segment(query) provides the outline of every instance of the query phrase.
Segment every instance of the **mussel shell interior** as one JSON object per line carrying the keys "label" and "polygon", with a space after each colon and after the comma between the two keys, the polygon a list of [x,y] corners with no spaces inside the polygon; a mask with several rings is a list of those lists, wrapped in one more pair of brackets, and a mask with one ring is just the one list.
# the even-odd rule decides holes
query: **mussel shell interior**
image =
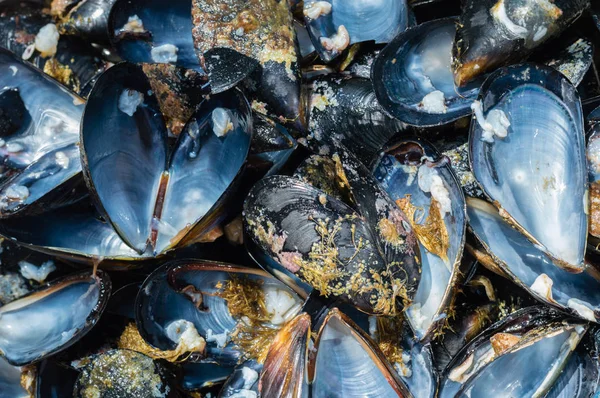
{"label": "mussel shell interior", "polygon": [[[344,27],[349,35],[349,44],[367,41],[374,41],[378,43],[387,43],[399,33],[405,30],[408,25],[408,7],[405,0],[362,1],[352,0],[327,0],[331,5],[331,12],[314,19],[305,16],[306,25],[314,45],[322,59],[327,62],[339,55],[339,51],[332,51],[325,48],[320,39],[324,37],[329,38],[336,34],[340,26]],[[304,2],[304,11],[311,7],[317,1],[312,0]]]}
{"label": "mussel shell interior", "polygon": [[509,352],[500,356],[482,369],[463,385],[460,390],[460,394],[467,394],[499,396],[508,393],[518,396],[530,396],[545,395],[561,372],[566,363],[569,356],[580,340],[586,329],[580,326],[572,326],[559,329],[556,333],[545,336],[531,344]]}
{"label": "mussel shell interior", "polygon": [[356,329],[349,322],[340,312],[334,310],[326,319],[320,330],[315,344],[316,354],[314,369],[312,384],[312,397],[350,396],[366,396],[389,397],[402,396],[408,393],[401,381],[397,380],[395,374],[370,346],[368,340]]}
{"label": "mussel shell interior", "polygon": [[[488,203],[478,199],[470,198],[467,202],[467,211],[471,229],[493,257],[497,260],[498,264],[514,282],[523,287],[537,299],[550,305],[558,307],[584,317],[589,320],[598,320],[600,300],[600,282],[590,270],[585,270],[580,273],[571,273],[555,265],[549,257],[540,248],[533,244],[502,218],[495,207]],[[532,285],[543,275],[550,279],[551,298],[541,292],[532,290]],[[582,310],[586,311],[578,313],[576,309]]]}
{"label": "mussel shell interior", "polygon": [[587,174],[582,111],[579,97],[576,90],[563,75],[548,67],[530,64],[524,64],[501,69],[490,76],[482,88],[480,95],[484,117],[488,117],[491,111],[503,112],[510,124],[506,138],[493,137],[491,143],[484,140],[481,120],[472,120],[470,136],[470,159],[475,177],[492,201],[497,202],[515,223],[526,232],[528,236],[545,247],[549,254],[569,268],[581,268],[586,244],[587,232],[586,198],[587,194]]}
{"label": "mussel shell interior", "polygon": [[[0,195],[5,203],[2,210],[3,215],[9,215],[36,201],[52,190],[80,173],[82,164],[77,160],[78,148],[73,146],[78,142],[78,132],[80,120],[83,110],[83,100],[40,71],[25,63],[7,50],[0,48],[0,85],[3,91],[10,90],[18,96],[17,102],[1,101],[2,113],[24,112],[22,116],[9,132],[4,132],[2,136],[3,144],[0,148],[0,156],[7,168],[17,170],[24,175],[6,183],[0,189]],[[21,200],[14,201],[7,198],[7,190],[16,185],[27,188],[28,192]],[[67,160],[61,163],[56,156],[57,152],[62,152],[61,156]],[[39,174],[37,178],[31,178],[27,175],[34,171]]]}
{"label": "mussel shell interior", "polygon": [[95,277],[88,272],[77,274],[55,282],[51,285],[10,303],[0,308],[0,349],[6,359],[12,364],[20,366],[36,361],[53,354],[71,345],[89,331],[95,323],[104,309],[111,289],[110,281],[105,273],[99,271]]}
{"label": "mussel shell interior", "polygon": [[[400,34],[384,48],[374,61],[371,74],[375,93],[380,104],[392,116],[408,124],[425,127],[445,124],[471,114],[471,102],[476,98],[481,84],[481,79],[463,88],[455,88],[451,65],[451,52],[457,21],[454,17],[423,23]],[[430,113],[424,109],[422,102],[426,96],[435,91],[442,91],[444,98],[445,113]]]}
{"label": "mussel shell interior", "polygon": [[[442,216],[449,239],[449,245],[446,253],[448,260],[446,261],[428,250],[420,243],[422,266],[421,279],[412,304],[406,310],[408,319],[418,338],[423,339],[431,332],[436,323],[448,316],[445,311],[450,301],[459,271],[459,266],[464,244],[466,227],[466,206],[463,192],[450,166],[442,160],[440,165],[433,168],[444,184],[448,192],[452,211]],[[435,160],[441,159],[439,153],[428,144],[422,141],[402,140],[382,154],[374,169],[374,175],[393,200],[403,199],[410,194],[410,204],[421,209],[419,225],[425,223],[433,199],[431,193],[423,192],[418,182],[419,176],[419,166],[405,164],[399,152],[408,151],[411,145],[421,158],[416,161],[419,165],[424,164],[421,157],[425,156]]]}
{"label": "mussel shell interior", "polygon": [[[174,263],[171,267],[162,267],[153,272],[144,283],[136,300],[136,320],[141,336],[151,345],[163,350],[175,349],[176,345],[166,334],[166,328],[171,322],[182,319],[193,323],[200,335],[206,338],[209,329],[215,335],[232,332],[239,320],[230,315],[226,300],[215,294],[219,292],[218,284],[223,285],[233,277],[245,278],[262,283],[264,287],[271,286],[287,291],[294,297],[297,297],[291,290],[263,271],[224,264],[203,262],[193,263]],[[243,354],[233,344],[227,343],[223,348],[213,341],[207,343],[207,357],[223,366],[234,366]],[[196,292],[201,292],[201,304],[198,308],[182,290],[189,286],[193,286]]]}
{"label": "mussel shell interior", "polygon": [[126,244],[113,229],[111,225],[102,219],[88,198],[74,204],[46,212],[41,215],[35,215],[9,218],[0,223],[0,234],[13,240],[31,249],[58,256],[67,260],[91,264],[105,261],[116,261],[122,264],[133,265],[133,261],[151,257],[152,254],[140,255]]}

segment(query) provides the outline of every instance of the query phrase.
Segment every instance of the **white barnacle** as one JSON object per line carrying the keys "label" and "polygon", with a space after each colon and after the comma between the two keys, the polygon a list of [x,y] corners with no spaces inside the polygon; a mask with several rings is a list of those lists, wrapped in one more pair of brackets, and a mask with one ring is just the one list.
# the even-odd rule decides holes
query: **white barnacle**
{"label": "white barnacle", "polygon": [[127,23],[120,29],[121,32],[142,33],[146,31],[143,24],[142,20],[137,16],[139,15],[133,15],[128,18],[128,19]]}
{"label": "white barnacle", "polygon": [[223,348],[226,346],[229,339],[229,333],[226,329],[223,333],[217,334],[213,333],[212,329],[207,329],[206,334],[206,342],[214,342],[216,343],[218,348]]}
{"label": "white barnacle", "polygon": [[195,326],[192,322],[185,320],[177,320],[170,323],[166,328],[166,334],[169,339],[180,346],[184,348],[184,351],[191,352],[196,352],[203,351],[205,345],[205,341],[199,334]]}
{"label": "white barnacle", "polygon": [[487,118],[483,115],[483,109],[480,101],[474,101],[471,107],[475,114],[476,119],[478,123],[483,130],[481,139],[486,142],[493,143],[495,136],[499,138],[505,138],[508,134],[508,129],[511,124],[505,113],[501,110],[494,109],[489,112]]}
{"label": "white barnacle", "polygon": [[551,302],[554,302],[552,291],[553,281],[548,275],[544,274],[540,274],[533,283],[530,288],[535,293]]}
{"label": "white barnacle", "polygon": [[160,46],[152,48],[151,53],[152,60],[157,63],[176,63],[178,58],[177,54],[179,49],[175,45],[171,44],[165,44]]}
{"label": "white barnacle", "polygon": [[350,37],[348,32],[346,28],[342,25],[340,25],[336,33],[330,37],[321,37],[320,40],[321,45],[328,51],[341,52],[347,48],[350,43]]}
{"label": "white barnacle", "polygon": [[271,286],[266,286],[263,288],[265,299],[265,305],[268,313],[272,314],[270,322],[275,325],[280,325],[292,319],[300,310],[301,304],[291,293],[286,290]]}
{"label": "white barnacle", "polygon": [[55,153],[55,157],[56,163],[64,169],[68,169],[70,161],[68,157],[64,152],[60,151]]}
{"label": "white barnacle", "polygon": [[327,15],[331,12],[332,4],[326,1],[316,1],[311,3],[305,4],[303,11],[304,15],[305,16],[313,20],[314,20],[322,16]]}
{"label": "white barnacle", "polygon": [[26,261],[19,261],[20,272],[23,277],[30,280],[34,280],[39,283],[43,283],[46,279],[50,273],[57,269],[52,259],[40,265],[39,267],[33,264]]}
{"label": "white barnacle", "polygon": [[130,89],[124,89],[119,97],[118,106],[119,110],[128,115],[131,116],[136,112],[137,108],[144,100],[144,95],[136,90]]}
{"label": "white barnacle", "polygon": [[434,114],[442,114],[447,113],[447,107],[445,103],[445,97],[443,91],[435,90],[424,96],[424,97],[420,103],[419,106],[424,112]]}
{"label": "white barnacle", "polygon": [[39,31],[35,38],[34,45],[35,43],[35,49],[40,52],[43,57],[50,57],[56,54],[58,42],[60,37],[57,27],[51,23],[42,27]]}
{"label": "white barnacle", "polygon": [[230,112],[226,109],[218,107],[213,110],[211,116],[213,128],[213,133],[218,137],[223,137],[230,131],[234,128],[231,118]]}
{"label": "white barnacle", "polygon": [[18,185],[11,185],[4,191],[4,197],[10,201],[23,201],[28,198],[30,194],[29,190],[26,186]]}
{"label": "white barnacle", "polygon": [[446,214],[452,214],[452,205],[449,192],[444,183],[437,170],[433,167],[424,164],[419,167],[418,176],[418,183],[419,187],[422,191],[431,193],[432,198],[438,203],[440,212],[443,217]]}
{"label": "white barnacle", "polygon": [[574,298],[570,298],[567,303],[567,306],[574,311],[583,318],[596,323],[596,318],[593,309],[590,304],[584,301]]}

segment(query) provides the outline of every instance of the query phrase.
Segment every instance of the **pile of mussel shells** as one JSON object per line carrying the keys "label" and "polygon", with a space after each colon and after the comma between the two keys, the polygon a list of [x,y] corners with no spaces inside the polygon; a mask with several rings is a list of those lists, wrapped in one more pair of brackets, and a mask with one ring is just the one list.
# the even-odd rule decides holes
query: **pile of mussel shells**
{"label": "pile of mussel shells", "polygon": [[0,0],[0,398],[93,397],[221,397],[225,398],[330,397],[591,397],[600,394],[600,45],[600,2],[587,0]]}

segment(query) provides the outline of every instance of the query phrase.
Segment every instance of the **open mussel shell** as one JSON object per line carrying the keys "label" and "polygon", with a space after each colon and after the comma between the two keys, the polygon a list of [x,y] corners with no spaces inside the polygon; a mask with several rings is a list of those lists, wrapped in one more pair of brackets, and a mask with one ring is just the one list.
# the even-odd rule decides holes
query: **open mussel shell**
{"label": "open mussel shell", "polygon": [[259,392],[264,396],[296,397],[301,396],[326,397],[337,396],[373,396],[382,397],[411,396],[406,387],[383,355],[369,337],[362,332],[352,321],[335,307],[326,315],[316,333],[316,340],[309,356],[311,321],[309,316],[305,313],[300,314],[283,328],[274,340],[266,359],[259,383]]}
{"label": "open mussel shell", "polygon": [[1,142],[0,153],[3,163],[2,173],[5,180],[0,186],[0,217],[5,218],[20,214],[34,213],[42,208],[46,209],[60,206],[64,201],[55,199],[70,195],[71,190],[81,183],[81,167],[77,145],[79,124],[83,108],[83,100],[37,69],[25,63],[12,53],[0,48],[0,134]]}
{"label": "open mussel shell", "polygon": [[111,289],[111,283],[106,273],[98,271],[95,277],[88,272],[72,275],[53,282],[34,292],[0,308],[0,353],[12,364],[18,366],[41,360],[70,346],[83,336],[93,327],[105,308]]}
{"label": "open mussel shell", "polygon": [[89,199],[85,199],[64,207],[36,215],[9,218],[0,222],[0,235],[16,243],[29,249],[58,257],[70,262],[90,265],[95,264],[102,264],[102,268],[126,269],[140,266],[144,260],[151,260],[154,256],[150,253],[141,255],[127,245],[107,222],[103,220]]}
{"label": "open mussel shell", "polygon": [[466,206],[463,192],[453,172],[448,159],[442,156],[429,144],[421,140],[402,140],[384,150],[374,168],[374,176],[391,197],[409,218],[420,244],[422,270],[420,282],[412,302],[406,310],[407,319],[419,339],[425,339],[447,320],[448,315],[447,310],[452,301],[455,288],[459,282],[461,259],[465,240],[466,222]]}
{"label": "open mussel shell", "polygon": [[328,62],[340,55],[350,44],[368,41],[375,41],[375,43],[387,43],[399,33],[405,30],[408,25],[408,7],[405,0],[364,1],[352,0],[329,0],[325,1],[305,0],[303,7],[304,19],[313,44],[323,61]]}
{"label": "open mussel shell", "polygon": [[513,314],[504,320],[485,331],[457,354],[446,370],[445,376],[440,393],[440,397],[453,397],[472,394],[479,396],[510,394],[516,396],[545,396],[559,377],[569,358],[587,330],[587,325],[567,320],[558,319],[553,321],[540,309],[529,307]]}
{"label": "open mussel shell", "polygon": [[391,137],[405,129],[405,125],[401,122],[392,118],[385,113],[374,94],[373,85],[369,79],[344,75],[331,74],[315,79],[310,83],[311,89],[309,101],[309,125],[313,136],[318,139],[323,136],[329,137],[337,140],[355,155],[362,162],[366,165],[370,165],[376,157],[382,146],[388,142]]}
{"label": "open mussel shell", "polygon": [[201,337],[206,340],[205,352],[197,354],[195,360],[204,359],[225,366],[235,365],[241,358],[258,359],[264,355],[263,350],[268,349],[269,336],[274,336],[282,323],[295,315],[302,306],[302,301],[293,291],[265,272],[261,270],[199,260],[185,260],[158,269],[144,282],[136,301],[136,320],[141,336],[152,346],[162,350],[173,350],[177,344],[169,335],[169,325],[180,320],[191,322]]}
{"label": "open mussel shell", "polygon": [[521,61],[537,47],[552,37],[558,35],[574,22],[590,4],[590,0],[557,0],[553,2],[542,2],[523,0],[468,0],[463,6],[453,51],[455,79],[457,86],[463,86],[475,78],[504,65]]}
{"label": "open mussel shell", "polygon": [[494,206],[480,199],[468,198],[467,203],[467,210],[470,228],[481,243],[492,261],[506,277],[525,289],[536,299],[590,321],[596,322],[600,321],[600,278],[594,267],[586,266],[581,273],[571,273],[555,265],[550,257],[536,245],[532,243],[503,219]]}
{"label": "open mussel shell", "polygon": [[374,62],[371,73],[375,93],[380,104],[390,115],[408,124],[424,127],[446,124],[470,114],[472,102],[476,97],[482,81],[477,81],[463,88],[455,88],[451,65],[451,51],[456,29],[457,21],[454,17],[423,23],[400,34],[383,49]]}
{"label": "open mussel shell", "polygon": [[251,110],[244,96],[236,90],[214,95],[202,102],[180,134],[171,152],[167,140],[167,131],[156,96],[142,67],[127,63],[122,63],[111,68],[100,77],[90,95],[83,118],[81,130],[82,156],[86,179],[100,212],[112,225],[125,242],[140,254],[151,251],[157,254],[194,239],[215,225],[223,215],[224,203],[239,177],[249,151],[252,129]]}
{"label": "open mussel shell", "polygon": [[116,349],[97,354],[80,361],[81,372],[74,386],[73,397],[78,398],[84,398],[92,396],[98,396],[106,398],[136,397],[174,398],[179,396],[173,385],[173,375],[162,364],[143,354],[133,351]]}
{"label": "open mussel shell", "polygon": [[354,323],[374,341],[412,395],[416,397],[428,397],[432,398],[436,396],[438,384],[438,373],[434,365],[433,353],[429,344],[423,345],[416,340],[410,327],[402,315],[393,317],[369,316],[348,306],[339,306],[340,311],[349,317]]}
{"label": "open mussel shell", "polygon": [[[600,385],[600,373],[593,353],[595,348],[590,347],[589,339],[584,339],[578,346],[575,352],[573,352],[562,372],[554,384],[546,397],[549,398],[568,397],[581,398],[593,396],[597,392]],[[586,335],[586,337],[590,336],[591,332]]]}
{"label": "open mussel shell", "polygon": [[[403,301],[411,298],[420,277],[419,262],[419,251],[413,230],[403,214],[361,163],[341,148],[332,158],[317,156],[309,159],[306,165],[299,168],[299,175],[294,177],[272,176],[259,181],[252,189],[244,204],[244,219],[246,232],[252,242],[280,265],[276,275],[282,272],[293,280],[295,276],[318,291],[325,297],[339,297],[367,313],[392,315],[400,310]],[[270,268],[270,263],[261,264],[264,267]]]}
{"label": "open mussel shell", "polygon": [[482,87],[478,101],[474,105],[476,116],[471,123],[470,140],[470,160],[475,177],[488,197],[501,208],[502,214],[532,241],[545,249],[558,265],[573,271],[581,271],[587,236],[587,174],[582,112],[580,100],[576,90],[564,76],[551,68],[532,64],[523,64],[500,69],[491,75]]}

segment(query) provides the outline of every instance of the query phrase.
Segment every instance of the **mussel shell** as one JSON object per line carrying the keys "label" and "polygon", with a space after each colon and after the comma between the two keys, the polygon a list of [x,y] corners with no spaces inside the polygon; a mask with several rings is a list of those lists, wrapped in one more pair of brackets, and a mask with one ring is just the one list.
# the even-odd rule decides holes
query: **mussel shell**
{"label": "mussel shell", "polygon": [[71,205],[37,215],[10,218],[0,222],[0,235],[20,245],[36,251],[59,257],[67,261],[91,265],[101,263],[103,268],[125,269],[141,266],[142,262],[153,258],[152,254],[140,255],[127,245],[107,222],[103,220],[89,199],[86,198]]}
{"label": "mussel shell", "polygon": [[500,69],[491,75],[482,87],[480,94],[483,115],[487,118],[492,110],[504,113],[510,124],[506,138],[499,138],[494,135],[486,141],[482,124],[488,122],[475,119],[471,122],[470,143],[470,160],[474,174],[487,196],[503,209],[503,214],[532,241],[541,245],[564,268],[581,271],[587,235],[587,175],[582,111],[579,97],[576,90],[563,75],[550,68],[532,64],[525,64]]}
{"label": "mussel shell", "polygon": [[576,87],[580,85],[584,79],[594,60],[594,46],[590,40],[582,38],[574,42],[554,56],[550,60],[546,60],[545,64],[556,69],[568,78],[571,83]]}
{"label": "mussel shell", "polygon": [[240,175],[250,146],[252,124],[250,108],[244,96],[236,90],[212,96],[201,103],[177,140],[170,156],[167,141],[167,130],[154,92],[142,67],[125,62],[111,68],[101,76],[91,93],[84,115],[81,129],[82,157],[86,179],[100,212],[112,225],[125,242],[141,254],[149,250],[149,246],[157,254],[194,239],[215,225],[223,215],[223,205]]}
{"label": "mussel shell", "polygon": [[[377,221],[371,226],[370,221],[392,218],[397,214],[402,219],[401,211],[387,204],[382,194],[379,209],[375,209],[375,199],[368,196],[380,194],[365,182],[365,189],[360,191],[366,199],[368,210],[364,212],[364,219],[348,205],[320,190],[296,178],[280,176],[271,176],[256,183],[244,204],[244,217],[246,233],[253,242],[282,266],[279,270],[288,275],[296,275],[326,296],[333,295],[350,302],[365,312],[395,312],[396,298],[390,295],[394,280],[384,275],[383,284],[373,298],[371,292],[366,294],[357,292],[349,281],[361,277],[365,285],[372,283],[372,273],[380,274],[389,267],[395,268],[398,263],[407,272],[406,285],[408,290],[419,277],[414,257],[419,255],[415,250],[412,233],[408,224],[403,224],[401,244],[396,247],[391,242],[385,242],[376,228]],[[333,260],[334,270],[330,270],[324,279],[311,279],[311,269],[323,266],[309,255],[319,244],[327,233],[333,234],[326,242],[335,249]],[[356,242],[364,242],[357,250]],[[386,307],[377,309],[377,303]]]}
{"label": "mussel shell", "polygon": [[[559,376],[569,357],[587,330],[587,326],[567,321],[552,321],[557,319],[557,314],[537,307],[530,307],[519,311],[490,327],[463,349],[454,359],[446,370],[445,377],[439,397],[459,396],[472,391],[481,394],[480,389],[484,388],[495,391],[494,394],[512,393],[518,396],[531,396],[535,393],[546,394]],[[503,336],[513,336],[515,341],[506,344]],[[492,379],[501,379],[503,382],[493,382]],[[530,366],[534,360],[537,366]]]}
{"label": "mussel shell", "polygon": [[425,165],[427,157],[440,164],[434,164],[431,168],[442,180],[447,191],[451,209],[450,213],[441,215],[448,238],[446,254],[447,261],[440,257],[440,253],[431,253],[420,243],[422,266],[421,279],[412,303],[406,310],[407,318],[418,339],[426,339],[439,325],[444,323],[448,317],[447,310],[453,301],[454,291],[464,271],[460,267],[466,232],[466,206],[463,192],[447,159],[441,157],[437,150],[425,141],[405,139],[397,142],[384,150],[374,168],[374,175],[393,200],[408,199],[412,205],[422,210],[420,221],[415,219],[416,224],[425,224],[434,198],[432,194],[424,192],[418,182],[421,172],[420,167],[430,167]]}
{"label": "mussel shell", "polygon": [[63,34],[71,35],[75,35],[99,44],[109,44],[108,27],[108,20],[111,9],[116,0],[80,0],[69,12],[60,16],[59,28]]}
{"label": "mussel shell", "polygon": [[[380,104],[390,115],[408,124],[424,127],[445,124],[471,114],[471,102],[476,98],[482,81],[477,81],[463,88],[455,88],[451,66],[451,50],[456,30],[457,21],[454,17],[422,23],[400,34],[383,49],[374,62],[371,73],[375,93]],[[422,104],[425,97],[436,90],[443,92],[445,113],[429,113]]]}
{"label": "mussel shell", "polygon": [[407,388],[378,349],[374,348],[374,343],[348,318],[337,309],[333,309],[324,320],[316,337],[315,346],[316,354],[309,375],[313,397],[349,396],[411,396]]}
{"label": "mussel shell", "polygon": [[[252,396],[252,391],[255,395],[259,393],[259,381],[258,376],[262,373],[263,365],[253,360],[243,362],[236,366],[231,374],[223,386],[219,394],[218,398],[226,398],[239,396],[245,394]],[[251,380],[247,380],[246,371],[247,373],[249,369],[251,373],[256,372],[257,379],[251,384]],[[262,395],[266,397],[270,395]]]}
{"label": "mussel shell", "polygon": [[0,352],[11,364],[19,366],[40,360],[56,353],[72,345],[92,328],[104,310],[111,290],[111,282],[106,273],[98,270],[96,276],[91,276],[89,272],[77,274],[53,282],[34,292],[0,308]]}
{"label": "mussel shell", "polygon": [[314,19],[307,16],[307,12],[317,0],[305,0],[304,5],[304,20],[313,43],[322,60],[328,62],[340,55],[341,51],[327,49],[321,42],[321,38],[329,38],[336,34],[340,26],[344,27],[349,35],[349,44],[371,41],[378,43],[387,43],[399,33],[405,30],[408,25],[408,7],[405,0],[366,1],[348,0],[327,0],[331,5],[331,11]]}
{"label": "mussel shell", "polygon": [[366,78],[355,77],[344,75],[331,74],[313,80],[310,84],[312,89],[310,94],[309,123],[311,132],[318,140],[324,136],[337,140],[349,150],[364,164],[368,166],[373,162],[382,146],[388,142],[392,136],[404,130],[404,124],[390,117],[384,112],[373,91],[373,84]]}
{"label": "mussel shell", "polygon": [[103,398],[118,398],[128,396],[166,398],[174,398],[178,396],[177,392],[172,386],[172,375],[162,364],[138,352],[120,349],[107,351],[82,360],[82,370],[75,384],[73,391],[73,398],[84,398],[96,393]]}
{"label": "mussel shell", "polygon": [[[184,260],[161,267],[152,273],[144,283],[136,300],[136,322],[141,335],[149,344],[162,350],[174,349],[177,345],[166,335],[166,328],[171,322],[182,319],[192,322],[200,335],[206,338],[209,328],[215,335],[232,332],[238,321],[229,312],[226,300],[214,294],[220,289],[215,285],[219,282],[225,283],[234,277],[247,278],[253,281],[259,281],[265,286],[272,286],[287,292],[295,298],[294,292],[262,270],[241,267],[228,264],[196,260]],[[245,353],[228,341],[224,347],[220,347],[214,342],[208,342],[205,355],[207,360],[225,366],[234,366]],[[183,290],[191,285],[201,298],[200,302],[194,303]]]}
{"label": "mussel shell", "polygon": [[[535,298],[550,305],[592,321],[600,321],[600,279],[593,267],[588,266],[580,273],[571,273],[555,265],[549,257],[537,246],[533,244],[502,218],[494,206],[482,200],[471,198],[466,201],[470,228],[496,263],[508,278],[526,290]],[[545,292],[544,287],[548,288],[551,294]],[[532,288],[535,282],[536,287]]]}
{"label": "mussel shell", "polygon": [[590,4],[590,0],[559,0],[547,3],[531,2],[527,0],[468,0],[463,5],[460,20],[460,27],[457,32],[453,50],[455,79],[457,85],[462,86],[477,77],[502,66],[521,61],[537,47],[550,38],[559,34],[581,15]]}
{"label": "mussel shell", "polygon": [[568,397],[581,398],[593,396],[598,391],[600,378],[600,374],[594,357],[591,351],[591,347],[584,341],[578,345],[577,349],[570,357],[561,374],[557,379],[546,397],[549,398]]}
{"label": "mussel shell", "polygon": [[[36,69],[20,60],[8,50],[0,49],[0,85],[6,90],[10,90],[10,97],[4,90],[3,100],[0,104],[3,108],[2,112],[22,112],[22,117],[12,120],[11,126],[3,123],[6,135],[3,135],[4,146],[0,147],[0,155],[7,170],[13,169],[18,173],[0,187],[0,195],[4,203],[0,212],[0,217],[6,218],[19,213],[27,214],[27,208],[33,204],[32,208],[43,206],[47,209],[60,206],[55,200],[57,195],[64,195],[79,184],[81,167],[78,158],[78,150],[77,146],[79,122],[83,110],[81,98]],[[8,200],[7,190],[16,186],[27,188],[27,196],[18,201]],[[62,162],[56,156],[61,153]]]}
{"label": "mussel shell", "polygon": [[195,391],[208,389],[214,386],[220,386],[227,382],[235,368],[231,366],[223,366],[213,363],[204,363],[186,362],[181,365],[183,374],[182,378],[181,385],[186,391]]}

